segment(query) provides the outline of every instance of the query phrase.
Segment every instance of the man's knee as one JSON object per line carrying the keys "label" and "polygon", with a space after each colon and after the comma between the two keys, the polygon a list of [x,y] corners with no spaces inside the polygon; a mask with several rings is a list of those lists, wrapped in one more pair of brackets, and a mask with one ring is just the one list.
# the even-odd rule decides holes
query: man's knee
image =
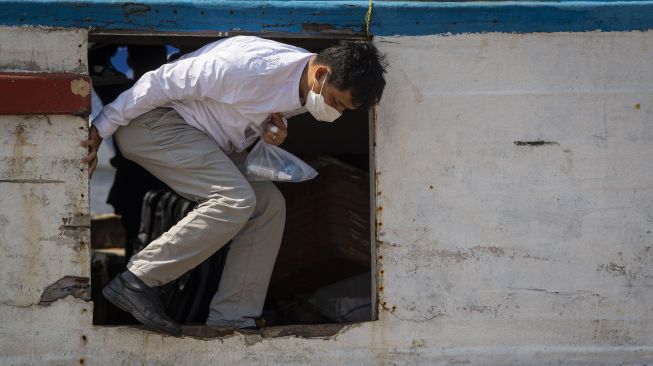
{"label": "man's knee", "polygon": [[253,214],[257,204],[257,199],[254,191],[249,184],[245,184],[239,187],[228,190],[230,191],[213,194],[202,204],[227,215],[230,221],[242,223],[246,223]]}
{"label": "man's knee", "polygon": [[245,183],[245,184],[237,189],[232,196],[232,200],[237,203],[231,207],[236,211],[239,218],[243,223],[248,221],[254,212],[257,204],[257,199],[256,195],[254,191],[249,184]]}

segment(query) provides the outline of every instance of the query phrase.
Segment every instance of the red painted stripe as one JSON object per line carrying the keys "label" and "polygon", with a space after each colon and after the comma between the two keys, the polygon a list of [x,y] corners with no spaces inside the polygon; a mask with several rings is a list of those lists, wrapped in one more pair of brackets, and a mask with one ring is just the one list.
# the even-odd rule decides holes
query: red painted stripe
{"label": "red painted stripe", "polygon": [[91,83],[88,75],[67,73],[0,73],[0,115],[62,114],[85,115],[91,114]]}

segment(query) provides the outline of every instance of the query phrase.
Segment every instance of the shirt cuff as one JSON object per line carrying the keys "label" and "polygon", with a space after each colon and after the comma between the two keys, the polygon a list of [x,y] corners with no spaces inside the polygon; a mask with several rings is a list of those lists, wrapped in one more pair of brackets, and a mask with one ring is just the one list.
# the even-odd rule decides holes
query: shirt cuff
{"label": "shirt cuff", "polygon": [[104,139],[109,137],[116,131],[119,126],[118,124],[112,123],[112,121],[107,118],[103,109],[96,117],[92,122],[92,125],[96,127],[100,136]]}

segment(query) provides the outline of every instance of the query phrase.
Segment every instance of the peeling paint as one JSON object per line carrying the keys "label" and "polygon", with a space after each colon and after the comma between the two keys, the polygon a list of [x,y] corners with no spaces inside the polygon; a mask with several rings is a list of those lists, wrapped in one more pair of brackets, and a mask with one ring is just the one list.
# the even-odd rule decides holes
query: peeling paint
{"label": "peeling paint", "polygon": [[124,3],[126,4],[122,5],[123,11],[124,16],[142,15],[147,13],[151,11],[151,7],[145,4],[128,3]]}
{"label": "peeling paint", "polygon": [[48,305],[56,300],[64,298],[68,296],[72,296],[86,301],[90,301],[90,282],[88,277],[65,276],[46,288],[41,296],[40,305]]}
{"label": "peeling paint", "polygon": [[78,95],[84,97],[90,95],[91,87],[90,83],[86,80],[82,79],[78,79],[76,80],[72,80],[71,83],[71,91],[74,95]]}
{"label": "peeling paint", "polygon": [[322,324],[318,325],[300,325],[278,326],[265,328],[254,330],[240,330],[228,327],[212,326],[193,326],[191,325],[183,326],[183,335],[201,339],[224,339],[236,336],[242,338],[247,346],[251,346],[269,339],[288,337],[292,337],[302,339],[334,339],[340,335],[345,333],[349,330],[360,326],[360,324]]}

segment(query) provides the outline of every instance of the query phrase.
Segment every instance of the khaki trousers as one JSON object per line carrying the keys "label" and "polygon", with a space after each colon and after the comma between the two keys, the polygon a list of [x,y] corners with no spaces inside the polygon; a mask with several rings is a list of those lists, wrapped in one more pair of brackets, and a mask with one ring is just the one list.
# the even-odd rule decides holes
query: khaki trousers
{"label": "khaki trousers", "polygon": [[211,303],[207,325],[254,326],[253,319],[261,314],[270,278],[281,241],[285,219],[285,204],[283,196],[271,182],[248,182],[241,172],[245,154],[233,154],[229,157],[203,132],[189,125],[173,109],[159,108],[142,115],[117,130],[114,136],[119,147],[124,156],[140,165],[184,197],[197,202],[199,206],[131,259],[127,267],[133,273],[150,286],[159,286],[176,279],[202,262],[228,242],[232,241],[219,287]]}

